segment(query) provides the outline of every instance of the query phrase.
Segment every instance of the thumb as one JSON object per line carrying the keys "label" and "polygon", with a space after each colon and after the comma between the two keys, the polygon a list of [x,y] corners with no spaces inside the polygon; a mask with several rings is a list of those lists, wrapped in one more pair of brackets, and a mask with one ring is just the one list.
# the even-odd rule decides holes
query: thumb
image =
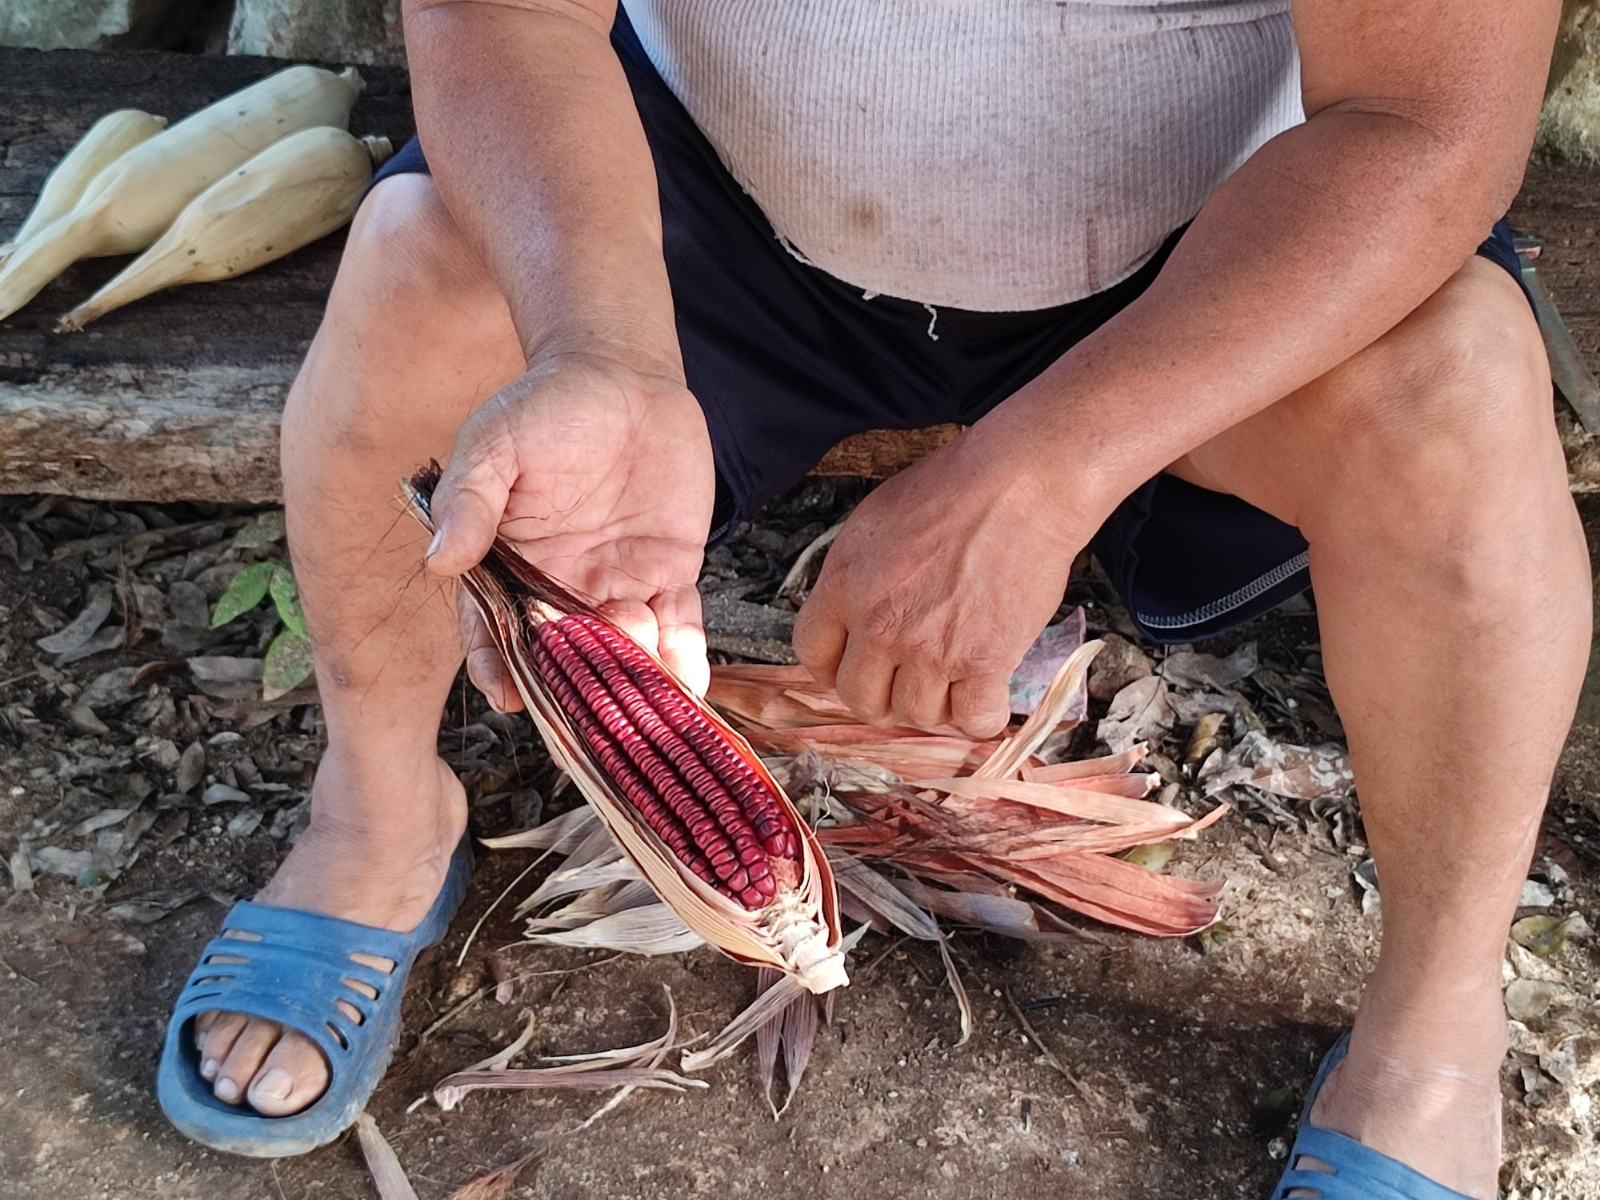
{"label": "thumb", "polygon": [[431,506],[436,532],[425,553],[428,570],[438,575],[457,577],[481,562],[493,544],[516,477],[515,454],[497,440],[485,442],[471,421],[459,432],[450,460],[434,492]]}

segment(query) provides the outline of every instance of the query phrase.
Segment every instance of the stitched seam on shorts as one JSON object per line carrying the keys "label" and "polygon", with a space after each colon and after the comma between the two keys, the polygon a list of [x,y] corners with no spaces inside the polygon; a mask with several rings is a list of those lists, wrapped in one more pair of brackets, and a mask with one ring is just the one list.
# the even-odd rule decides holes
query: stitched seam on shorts
{"label": "stitched seam on shorts", "polygon": [[1137,612],[1138,621],[1150,628],[1168,630],[1206,623],[1244,606],[1271,589],[1278,586],[1308,566],[1308,553],[1303,551],[1240,589],[1189,612],[1173,616],[1148,616]]}

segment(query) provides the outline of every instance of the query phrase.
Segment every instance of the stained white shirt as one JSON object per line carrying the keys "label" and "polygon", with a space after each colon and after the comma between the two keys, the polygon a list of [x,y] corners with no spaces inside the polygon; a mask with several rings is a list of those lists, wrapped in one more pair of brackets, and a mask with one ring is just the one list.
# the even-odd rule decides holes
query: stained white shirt
{"label": "stained white shirt", "polygon": [[1131,274],[1263,143],[1302,120],[1297,47],[1284,0],[672,0],[623,0],[648,56],[728,167],[794,252],[864,291],[987,312],[1037,309],[1088,296]]}

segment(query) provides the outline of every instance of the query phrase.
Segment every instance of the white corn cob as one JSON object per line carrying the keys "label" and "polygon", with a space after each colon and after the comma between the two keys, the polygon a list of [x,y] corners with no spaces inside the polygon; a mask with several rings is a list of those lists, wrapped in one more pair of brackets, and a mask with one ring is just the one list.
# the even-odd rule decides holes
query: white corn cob
{"label": "white corn cob", "polygon": [[167,119],[133,109],[124,109],[109,113],[97,120],[50,172],[29,215],[8,242],[0,246],[0,263],[20,243],[72,209],[95,177],[128,150],[160,133],[167,125]]}
{"label": "white corn cob", "polygon": [[339,128],[324,126],[303,130],[278,141],[206,189],[179,214],[165,234],[107,284],[60,320],[57,331],[76,330],[112,310],[165,287],[229,278],[271,262],[339,228],[351,219],[375,168],[392,153],[388,138],[357,139]]}
{"label": "white corn cob", "polygon": [[23,242],[0,269],[0,320],[19,310],[66,267],[83,258],[139,252],[151,244],[195,196],[278,139],[315,126],[345,126],[363,82],[352,68],[340,74],[302,65],[285,69],[196,113],[122,155],[93,179],[73,209]]}

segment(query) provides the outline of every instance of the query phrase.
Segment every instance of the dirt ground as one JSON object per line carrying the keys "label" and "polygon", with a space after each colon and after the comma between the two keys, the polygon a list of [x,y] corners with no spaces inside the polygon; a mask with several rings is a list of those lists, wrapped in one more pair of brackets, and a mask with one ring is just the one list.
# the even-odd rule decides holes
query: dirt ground
{"label": "dirt ground", "polygon": [[[792,1110],[774,1122],[752,1083],[748,1051],[709,1073],[705,1092],[636,1094],[589,1130],[555,1140],[511,1195],[570,1198],[745,1196],[802,1189],[820,1200],[929,1196],[1262,1197],[1271,1188],[1316,1058],[1348,1021],[1379,930],[1351,873],[1365,855],[1349,812],[1289,803],[1290,820],[1240,812],[1179,853],[1170,870],[1225,881],[1226,937],[1159,942],[1084,925],[1092,939],[1041,947],[967,933],[953,942],[978,1018],[971,1041],[956,1049],[957,1015],[934,948],[869,935]],[[0,854],[12,858],[12,888],[0,892],[0,1197],[334,1200],[375,1195],[353,1138],[280,1165],[217,1156],[183,1140],[162,1120],[151,1091],[168,1006],[229,903],[262,884],[296,831],[320,744],[320,713],[303,692],[264,704],[254,680],[230,680],[214,661],[260,655],[272,630],[265,610],[212,633],[196,624],[195,589],[212,602],[241,561],[281,554],[281,546],[235,546],[249,511],[0,500]],[[640,1042],[661,1032],[668,986],[690,1031],[714,1032],[751,997],[751,975],[708,951],[650,960],[517,946],[521,924],[496,909],[457,968],[465,936],[532,853],[486,853],[450,940],[422,958],[409,987],[399,1063],[369,1106],[424,1200],[435,1200],[585,1118],[604,1097],[558,1093],[476,1093],[450,1114],[421,1099],[438,1079],[510,1042],[530,1008],[539,1014],[533,1053],[570,1053]],[[1505,1072],[1508,1194],[1521,1200],[1600,1197],[1600,1151],[1591,1104],[1600,1097],[1600,944],[1577,935],[1547,960],[1512,951],[1518,974],[1557,985],[1551,1011],[1517,1029]],[[467,780],[480,836],[518,828],[573,801],[552,799],[550,770],[520,718],[499,718],[459,695],[439,743]],[[1573,736],[1556,783],[1536,878],[1551,888],[1544,912],[1600,919],[1600,713]],[[721,586],[755,595],[850,498],[847,488],[813,485],[712,562]],[[58,667],[35,642],[78,614],[101,582],[114,587],[122,643]],[[1315,621],[1304,606],[1229,638],[1258,640],[1265,661],[1315,655]],[[516,982],[508,1004],[484,995],[492,952]],[[1056,1071],[1023,1032],[1013,1001],[1072,1079]],[[1117,617],[1090,580],[1091,621],[1115,626]],[[1600,549],[1600,501],[1584,504],[1593,545]],[[1181,758],[1186,728],[1164,748]]]}

